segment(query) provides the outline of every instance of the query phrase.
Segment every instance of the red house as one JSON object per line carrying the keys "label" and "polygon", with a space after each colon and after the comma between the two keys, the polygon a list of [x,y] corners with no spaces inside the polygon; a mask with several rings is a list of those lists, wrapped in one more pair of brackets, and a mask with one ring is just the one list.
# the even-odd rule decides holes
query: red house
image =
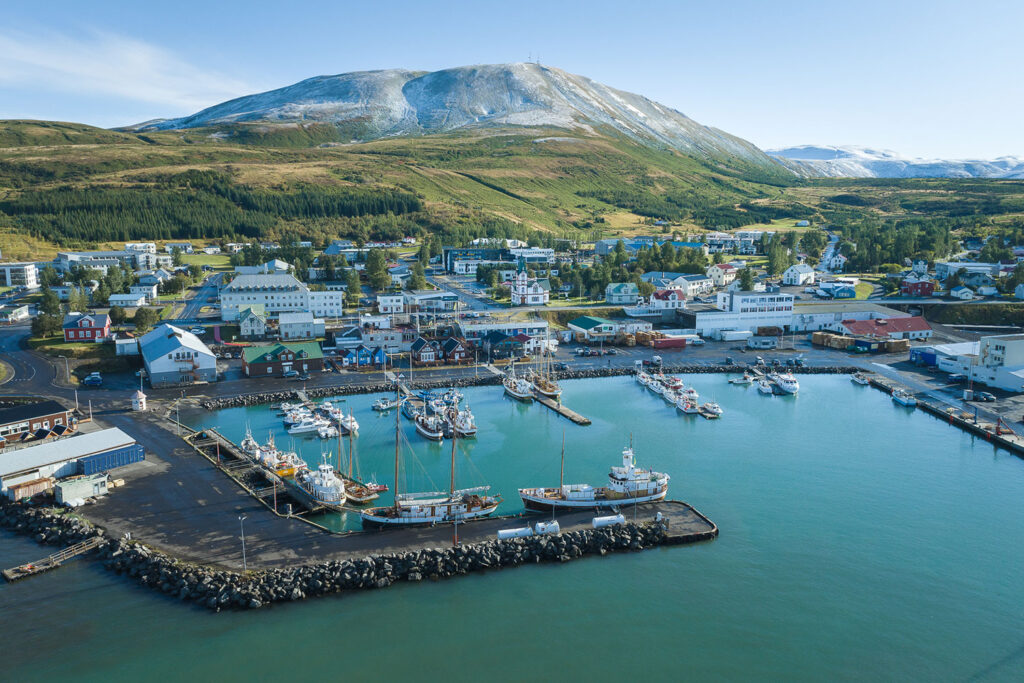
{"label": "red house", "polygon": [[929,297],[933,296],[935,289],[935,283],[927,280],[912,281],[902,281],[900,291],[902,296]]}
{"label": "red house", "polygon": [[85,314],[77,312],[73,312],[65,316],[62,327],[65,341],[69,342],[80,341],[91,341],[100,342],[105,340],[110,335],[110,318],[105,314]]}

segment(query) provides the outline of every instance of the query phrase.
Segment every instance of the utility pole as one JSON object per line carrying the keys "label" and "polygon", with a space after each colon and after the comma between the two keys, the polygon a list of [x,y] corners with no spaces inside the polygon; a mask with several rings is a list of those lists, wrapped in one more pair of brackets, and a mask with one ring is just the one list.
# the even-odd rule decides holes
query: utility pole
{"label": "utility pole", "polygon": [[238,517],[240,522],[241,538],[242,549],[243,569],[243,573],[247,573],[247,564],[245,543],[244,528],[244,522],[247,517],[244,513]]}

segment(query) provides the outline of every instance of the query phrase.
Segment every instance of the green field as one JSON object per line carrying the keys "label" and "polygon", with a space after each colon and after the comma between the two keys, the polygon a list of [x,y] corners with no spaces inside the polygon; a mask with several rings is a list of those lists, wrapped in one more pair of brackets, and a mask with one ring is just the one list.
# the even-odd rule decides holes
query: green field
{"label": "green field", "polygon": [[182,262],[187,265],[211,266],[216,270],[231,270],[230,259],[230,255],[226,254],[207,254],[198,252],[191,254],[182,254]]}

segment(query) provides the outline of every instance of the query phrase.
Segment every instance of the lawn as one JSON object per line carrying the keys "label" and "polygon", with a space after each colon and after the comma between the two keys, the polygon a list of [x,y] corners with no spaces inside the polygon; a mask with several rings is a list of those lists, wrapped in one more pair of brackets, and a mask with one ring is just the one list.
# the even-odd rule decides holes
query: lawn
{"label": "lawn", "polygon": [[115,355],[114,345],[108,343],[82,342],[65,342],[63,336],[54,336],[52,337],[31,337],[27,342],[30,348],[54,357],[63,356],[73,359],[94,359],[109,358]]}
{"label": "lawn", "polygon": [[217,270],[231,270],[230,259],[230,255],[226,254],[207,254],[206,253],[182,254],[182,263],[188,265],[210,266]]}
{"label": "lawn", "polygon": [[602,299],[595,300],[584,297],[575,297],[577,298],[560,299],[562,298],[551,299],[548,305],[549,307],[554,308],[574,306],[601,306],[606,305],[606,301]]}
{"label": "lawn", "polygon": [[866,299],[874,292],[874,287],[871,283],[865,282],[860,282],[855,286],[856,292],[856,299],[861,300]]}

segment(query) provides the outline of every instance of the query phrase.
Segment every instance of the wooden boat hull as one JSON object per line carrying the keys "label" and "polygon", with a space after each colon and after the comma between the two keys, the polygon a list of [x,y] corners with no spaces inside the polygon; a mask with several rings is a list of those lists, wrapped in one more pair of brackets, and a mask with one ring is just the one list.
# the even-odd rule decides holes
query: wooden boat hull
{"label": "wooden boat hull", "polygon": [[[361,523],[364,529],[404,528],[420,526],[428,526],[438,524],[452,524],[455,520],[450,518],[445,514],[422,516],[407,516],[396,517],[385,514],[395,508],[389,507],[385,508],[374,508],[360,513]],[[496,502],[491,505],[484,506],[478,509],[461,513],[457,519],[460,523],[492,514],[497,508],[500,503]]]}
{"label": "wooden boat hull", "polygon": [[550,511],[554,509],[595,509],[658,501],[663,500],[667,494],[667,486],[664,490],[651,494],[633,497],[612,498],[602,495],[597,496],[593,499],[579,500],[568,500],[558,497],[550,497],[539,495],[528,489],[520,489],[519,494],[525,508],[531,511]]}

